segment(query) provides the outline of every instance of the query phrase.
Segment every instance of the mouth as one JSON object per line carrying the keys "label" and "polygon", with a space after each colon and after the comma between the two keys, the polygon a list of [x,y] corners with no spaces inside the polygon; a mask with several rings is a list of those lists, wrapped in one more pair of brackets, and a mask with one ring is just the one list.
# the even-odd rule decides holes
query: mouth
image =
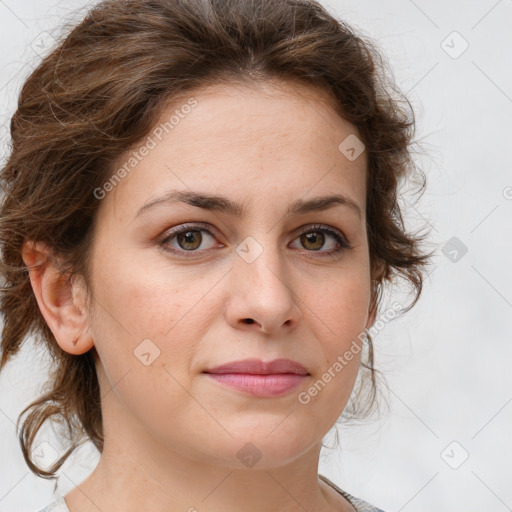
{"label": "mouth", "polygon": [[243,374],[263,375],[282,374],[310,375],[308,370],[299,362],[288,359],[277,359],[267,362],[257,359],[246,359],[244,360],[234,361],[205,370],[205,373],[216,374],[234,373]]}
{"label": "mouth", "polygon": [[233,388],[246,394],[262,397],[271,397],[285,394],[291,391],[305,381],[310,375],[307,369],[300,363],[287,359],[277,359],[266,363],[257,359],[247,359],[240,361],[235,361],[205,370],[203,373],[220,384]]}

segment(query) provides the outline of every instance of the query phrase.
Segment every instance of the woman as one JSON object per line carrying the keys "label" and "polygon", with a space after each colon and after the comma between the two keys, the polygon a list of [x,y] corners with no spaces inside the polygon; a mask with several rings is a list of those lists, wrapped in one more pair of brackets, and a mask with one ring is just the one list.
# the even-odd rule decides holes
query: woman
{"label": "woman", "polygon": [[[405,232],[397,199],[397,186],[414,168],[409,150],[415,121],[394,96],[375,48],[311,0],[239,1],[113,0],[97,4],[26,80],[11,124],[12,152],[1,176],[5,194],[1,212],[3,329],[1,369],[31,331],[48,347],[55,361],[49,391],[25,409],[19,439],[26,462],[35,474],[51,479],[76,446],[89,438],[101,453],[100,463],[84,482],[43,510],[76,512],[130,510],[279,511],[380,510],[348,493],[317,473],[322,440],[342,414],[368,414],[375,402],[376,389],[371,338],[367,335],[376,321],[384,283],[405,277],[417,294],[407,309],[396,303],[392,311],[409,310],[420,296],[423,272],[430,255],[420,252],[422,237]],[[46,419],[66,426],[71,448],[49,467],[41,468],[34,461],[35,436]]]}

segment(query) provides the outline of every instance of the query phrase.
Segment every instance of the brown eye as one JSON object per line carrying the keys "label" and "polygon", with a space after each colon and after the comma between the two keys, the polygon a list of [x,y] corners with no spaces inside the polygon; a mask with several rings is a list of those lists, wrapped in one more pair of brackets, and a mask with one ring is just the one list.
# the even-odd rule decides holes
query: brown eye
{"label": "brown eye", "polygon": [[318,253],[314,256],[320,256],[336,257],[345,251],[350,250],[352,247],[350,243],[342,233],[337,230],[321,225],[311,225],[307,231],[303,231],[295,240],[295,248],[300,249],[306,249],[306,253]]}
{"label": "brown eye", "polygon": [[311,250],[318,250],[322,248],[325,242],[325,237],[323,233],[317,232],[308,232],[310,233],[305,233],[300,236],[300,241],[304,248]]}
{"label": "brown eye", "polygon": [[181,249],[188,250],[194,250],[200,247],[202,240],[202,236],[200,231],[196,230],[190,230],[177,234],[176,239]]}
{"label": "brown eye", "polygon": [[171,230],[167,235],[160,243],[164,249],[174,253],[194,252],[199,253],[216,246],[216,240],[206,225],[182,225],[183,226]]}

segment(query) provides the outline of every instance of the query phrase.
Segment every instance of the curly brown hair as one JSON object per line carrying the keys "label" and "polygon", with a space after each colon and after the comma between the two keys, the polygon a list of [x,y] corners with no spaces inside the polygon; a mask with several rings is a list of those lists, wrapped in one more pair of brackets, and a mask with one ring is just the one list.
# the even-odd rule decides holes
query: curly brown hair
{"label": "curly brown hair", "polygon": [[[217,83],[253,83],[270,79],[319,87],[330,94],[334,111],[357,128],[367,151],[367,230],[372,278],[376,284],[372,294],[371,308],[381,308],[383,286],[404,278],[411,286],[415,297],[404,312],[414,306],[420,296],[425,271],[430,255],[419,249],[426,235],[407,233],[398,201],[398,186],[415,171],[423,178],[419,192],[425,187],[425,175],[413,162],[412,150],[415,122],[412,106],[396,86],[388,66],[373,41],[360,35],[314,0],[268,0],[261,2],[241,0],[107,0],[91,8],[80,23],[67,30],[51,53],[45,57],[24,83],[10,126],[12,140],[9,157],[0,175],[3,191],[0,228],[2,290],[0,308],[3,319],[1,370],[30,333],[48,348],[53,364],[47,392],[23,410],[18,420],[29,411],[19,434],[23,455],[30,469],[40,477],[51,478],[83,440],[90,440],[100,452],[104,449],[100,395],[93,350],[77,356],[61,350],[39,309],[20,250],[26,241],[43,241],[62,262],[62,272],[69,281],[80,274],[89,290],[89,257],[99,199],[92,193],[112,175],[116,160],[150,133],[165,106],[180,95]],[[32,461],[31,450],[37,432],[49,417],[66,427],[72,445],[47,472]],[[361,372],[368,373],[371,389],[362,409],[366,414],[374,404],[376,388],[373,347],[369,336],[366,346],[366,362],[361,361]]]}

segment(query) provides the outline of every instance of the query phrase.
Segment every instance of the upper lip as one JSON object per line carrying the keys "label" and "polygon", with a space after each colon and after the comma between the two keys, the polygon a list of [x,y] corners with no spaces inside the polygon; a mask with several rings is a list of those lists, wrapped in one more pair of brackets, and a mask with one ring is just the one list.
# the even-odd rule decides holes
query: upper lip
{"label": "upper lip", "polygon": [[259,374],[276,374],[289,373],[301,375],[309,375],[308,371],[304,366],[297,362],[289,359],[277,359],[267,362],[254,358],[231,362],[205,370],[206,373],[236,373]]}

